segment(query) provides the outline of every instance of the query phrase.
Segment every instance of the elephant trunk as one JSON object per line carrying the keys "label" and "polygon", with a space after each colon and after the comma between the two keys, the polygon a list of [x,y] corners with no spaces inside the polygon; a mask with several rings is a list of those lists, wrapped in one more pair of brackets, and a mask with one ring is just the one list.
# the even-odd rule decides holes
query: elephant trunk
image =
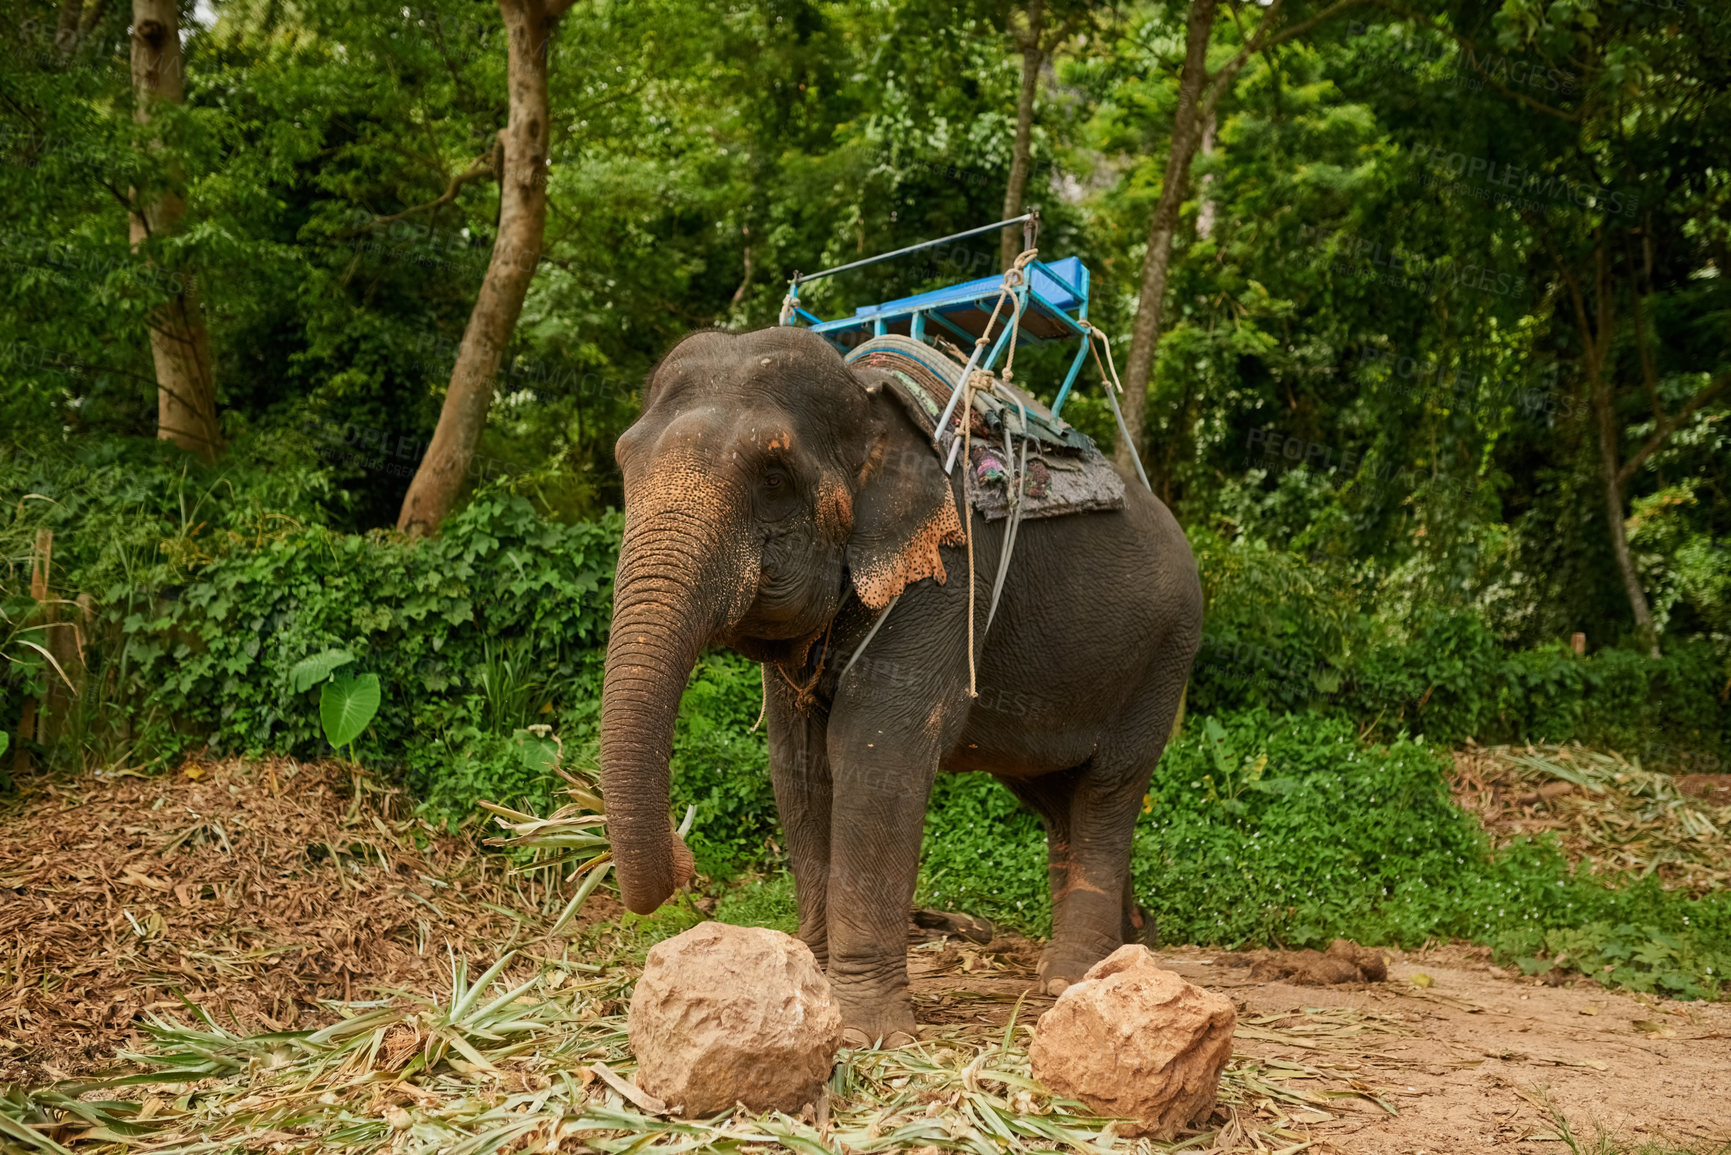
{"label": "elephant trunk", "polygon": [[726,505],[710,494],[707,510],[655,501],[629,514],[616,574],[614,615],[608,644],[602,700],[600,768],[621,901],[633,912],[646,915],[660,906],[692,873],[691,857],[670,824],[670,759],[681,693],[704,645],[750,605],[744,586],[756,587],[754,575],[716,572],[731,552],[724,547],[726,527],[713,511]]}

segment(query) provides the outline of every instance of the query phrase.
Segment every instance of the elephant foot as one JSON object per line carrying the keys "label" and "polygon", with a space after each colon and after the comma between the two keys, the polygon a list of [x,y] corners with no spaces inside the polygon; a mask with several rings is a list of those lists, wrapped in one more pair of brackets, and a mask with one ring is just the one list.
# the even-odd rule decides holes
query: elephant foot
{"label": "elephant foot", "polygon": [[1055,996],[1060,994],[1071,985],[1080,981],[1089,969],[1111,951],[1087,950],[1054,942],[1045,949],[1038,964],[1037,973],[1044,994]]}
{"label": "elephant foot", "polygon": [[911,1045],[916,1041],[915,1035],[909,1031],[899,1030],[876,1036],[870,1036],[863,1029],[855,1027],[847,1027],[843,1029],[841,1046],[850,1049],[865,1049],[875,1047],[885,1050],[892,1050]]}
{"label": "elephant foot", "polygon": [[1157,950],[1161,945],[1159,930],[1153,915],[1139,905],[1132,904],[1125,910],[1121,932],[1122,941],[1127,944],[1132,943],[1139,943]]}
{"label": "elephant foot", "polygon": [[904,993],[899,999],[851,1005],[845,995],[840,997],[844,1026],[842,1045],[856,1048],[878,1045],[888,1049],[907,1045],[914,1041],[916,1026],[909,999]]}

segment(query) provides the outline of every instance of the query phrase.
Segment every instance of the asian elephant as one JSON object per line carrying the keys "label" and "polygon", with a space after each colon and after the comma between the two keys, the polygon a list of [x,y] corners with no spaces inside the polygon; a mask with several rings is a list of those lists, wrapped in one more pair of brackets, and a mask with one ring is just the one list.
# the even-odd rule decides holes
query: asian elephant
{"label": "asian elephant", "polygon": [[[627,507],[604,680],[600,762],[619,887],[631,911],[652,912],[691,876],[691,857],[669,824],[670,754],[681,691],[703,647],[720,642],[762,663],[773,784],[795,880],[801,936],[828,971],[853,1039],[891,1038],[914,1029],[906,966],[907,933],[929,791],[939,770],[990,772],[1042,817],[1047,832],[1055,933],[1040,962],[1041,983],[1053,994],[1127,939],[1133,910],[1128,864],[1134,822],[1173,722],[1201,635],[1202,598],[1195,561],[1172,513],[1139,483],[1129,483],[1123,509],[1024,521],[992,628],[984,624],[1005,523],[972,516],[978,698],[969,697],[968,563],[960,517],[962,467],[950,474],[886,384],[881,370],[854,371],[822,337],[800,328],[773,328],[742,334],[703,331],[681,341],[647,379],[642,416],[616,443]],[[845,678],[837,678],[894,595],[902,595]]]}

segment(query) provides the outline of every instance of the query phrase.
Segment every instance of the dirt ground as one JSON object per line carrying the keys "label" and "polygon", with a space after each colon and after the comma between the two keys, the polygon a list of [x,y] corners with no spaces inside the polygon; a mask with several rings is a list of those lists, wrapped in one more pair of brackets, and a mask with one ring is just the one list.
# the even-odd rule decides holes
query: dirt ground
{"label": "dirt ground", "polygon": [[[186,997],[244,1032],[310,1026],[334,1019],[334,1004],[392,988],[437,992],[449,983],[447,945],[478,969],[512,941],[529,961],[559,947],[535,941],[533,904],[555,911],[563,899],[509,878],[465,837],[449,838],[405,814],[397,799],[335,765],[280,762],[196,764],[168,776],[95,776],[39,785],[0,813],[0,1082],[40,1083],[109,1066],[118,1052],[142,1042],[139,1015],[170,1010],[184,1018]],[[1589,1138],[1600,1127],[1627,1144],[1660,1140],[1708,1151],[1731,1140],[1731,1004],[1676,1003],[1594,987],[1552,988],[1491,965],[1485,950],[1454,946],[1410,954],[1391,950],[1388,982],[1317,988],[1251,980],[1251,970],[1194,947],[1159,951],[1162,961],[1190,980],[1232,997],[1240,1012],[1232,1093],[1214,1123],[1321,1152],[1556,1151],[1553,1109]],[[1001,1030],[1019,1001],[1023,1029],[1053,1000],[1032,993],[1037,945],[1010,935],[984,946],[916,929],[909,944],[917,1015],[929,1033],[976,1027],[982,1036]],[[618,913],[617,904],[598,894],[584,921]]]}
{"label": "dirt ground", "polygon": [[[1560,1150],[1552,1109],[1589,1141],[1601,1130],[1624,1143],[1666,1142],[1708,1152],[1731,1142],[1731,1005],[1675,1002],[1597,988],[1551,988],[1489,963],[1488,950],[1450,946],[1418,952],[1391,951],[1388,982],[1321,987],[1250,981],[1248,967],[1217,967],[1214,952],[1189,947],[1157,951],[1162,963],[1191,981],[1232,998],[1240,1013],[1235,1056],[1267,1062],[1264,1080],[1292,1072],[1292,1083],[1329,1104],[1310,1111],[1272,1100],[1253,1105],[1264,1125],[1272,1120],[1318,1150],[1370,1155],[1457,1152]],[[1013,939],[984,948],[935,943],[911,951],[917,1014],[923,1022],[1003,1025],[1026,991],[1019,1021],[1031,1022],[1054,1000],[1032,993],[1034,949]]]}

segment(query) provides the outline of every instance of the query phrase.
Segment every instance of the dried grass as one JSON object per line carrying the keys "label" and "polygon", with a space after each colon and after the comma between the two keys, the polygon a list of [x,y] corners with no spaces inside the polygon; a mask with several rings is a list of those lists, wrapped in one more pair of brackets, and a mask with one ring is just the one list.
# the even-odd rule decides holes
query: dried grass
{"label": "dried grass", "polygon": [[[189,1154],[220,1151],[480,1152],[566,1149],[625,1153],[784,1150],[814,1155],[901,1150],[928,1152],[1150,1151],[1167,1146],[1117,1137],[1112,1121],[1046,1091],[1030,1076],[1026,1049],[1035,1003],[1016,1002],[1006,1026],[980,1023],[1006,996],[1002,990],[957,990],[942,996],[955,1021],[927,1027],[915,1047],[842,1052],[824,1100],[802,1115],[734,1113],[697,1122],[667,1117],[628,1080],[634,1068],[622,1013],[635,973],[631,967],[573,961],[546,939],[518,953],[510,945],[574,914],[570,885],[587,894],[605,871],[605,835],[577,781],[572,804],[547,820],[490,806],[515,858],[482,859],[468,843],[392,815],[394,796],[334,765],[193,766],[194,774],[45,789],[10,817],[19,836],[0,857],[0,881],[16,892],[0,916],[16,960],[6,1004],[42,1074],[0,1093],[0,1148]],[[1379,1046],[1401,1029],[1364,1011],[1332,1010],[1246,1018],[1242,1033],[1260,1055],[1234,1055],[1209,1123],[1172,1146],[1189,1151],[1304,1150],[1311,1125],[1393,1107],[1361,1075]],[[1032,944],[996,941],[986,948],[932,942],[939,969],[982,986],[1004,985],[1031,968]],[[118,1045],[117,1067],[77,1080],[64,1078],[48,1057],[82,1069]],[[583,913],[602,918],[619,908],[595,895]],[[471,981],[465,955],[491,965]]]}
{"label": "dried grass", "polygon": [[428,992],[448,947],[486,967],[508,941],[523,934],[525,897],[543,903],[549,895],[506,875],[499,859],[404,814],[399,795],[335,763],[304,764],[278,759],[255,763],[196,763],[172,774],[99,776],[35,784],[0,817],[7,835],[0,843],[0,1081],[40,1082],[111,1062],[118,1047],[145,1042],[136,1022],[142,1014],[182,1010],[187,998],[238,1031],[284,1031],[333,1018],[328,1001],[373,998],[381,987]]}
{"label": "dried grass", "polygon": [[1458,804],[1474,813],[1499,846],[1521,836],[1553,834],[1569,859],[1599,874],[1657,875],[1663,886],[1700,892],[1724,887],[1731,878],[1731,848],[1722,832],[1731,829],[1731,793],[1726,776],[1692,775],[1682,779],[1643,768],[1638,759],[1571,746],[1528,746],[1469,747],[1456,753],[1453,792]]}
{"label": "dried grass", "polygon": [[166,1016],[152,1019],[152,1045],[128,1057],[144,1074],[50,1088],[0,1101],[0,1130],[38,1151],[83,1149],[181,1155],[232,1150],[479,1153],[506,1150],[595,1150],[609,1152],[780,1149],[815,1155],[893,1150],[998,1152],[1183,1150],[1299,1150],[1310,1143],[1309,1127],[1363,1109],[1393,1113],[1384,1095],[1363,1082],[1346,1054],[1315,1054],[1322,1039],[1330,1050],[1362,1052],[1380,1027],[1352,1011],[1306,1012],[1290,1023],[1258,1019],[1254,1038],[1311,1051],[1304,1061],[1235,1055],[1222,1082],[1219,1105],[1207,1127],[1168,1145],[1121,1139],[1110,1120],[1047,1092],[1028,1073],[1026,1021],[998,1030],[937,1028],[916,1047],[842,1052],[824,1100],[799,1117],[738,1111],[700,1121],[660,1115],[628,1080],[634,1067],[618,1005],[631,977],[621,969],[602,976],[553,965],[524,985],[500,980],[503,963],[471,983],[457,962],[444,1001],[403,995],[374,1008],[345,1008],[340,1022],[318,1031],[239,1036],[202,1014],[193,1026]]}

